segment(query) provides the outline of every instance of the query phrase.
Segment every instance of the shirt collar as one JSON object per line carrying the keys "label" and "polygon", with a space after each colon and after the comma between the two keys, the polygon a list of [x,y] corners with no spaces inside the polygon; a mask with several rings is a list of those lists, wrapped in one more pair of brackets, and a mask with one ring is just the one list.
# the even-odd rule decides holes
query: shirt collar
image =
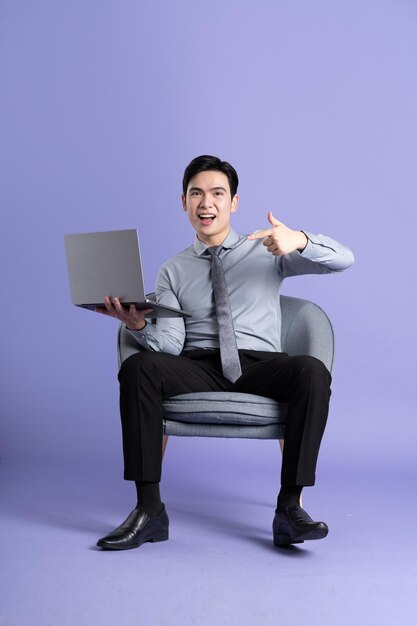
{"label": "shirt collar", "polygon": [[[230,249],[234,247],[239,240],[239,236],[231,227],[227,236],[221,245],[224,248]],[[194,243],[194,249],[197,255],[201,256],[207,250],[208,246],[200,240],[196,235]]]}

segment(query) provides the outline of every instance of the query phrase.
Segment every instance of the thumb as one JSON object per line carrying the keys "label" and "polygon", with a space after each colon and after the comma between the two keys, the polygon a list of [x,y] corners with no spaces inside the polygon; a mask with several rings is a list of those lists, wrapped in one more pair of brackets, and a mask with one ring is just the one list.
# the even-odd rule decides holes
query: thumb
{"label": "thumb", "polygon": [[273,216],[272,211],[269,211],[268,214],[268,219],[269,221],[274,227],[277,226],[281,225],[281,222],[280,222]]}

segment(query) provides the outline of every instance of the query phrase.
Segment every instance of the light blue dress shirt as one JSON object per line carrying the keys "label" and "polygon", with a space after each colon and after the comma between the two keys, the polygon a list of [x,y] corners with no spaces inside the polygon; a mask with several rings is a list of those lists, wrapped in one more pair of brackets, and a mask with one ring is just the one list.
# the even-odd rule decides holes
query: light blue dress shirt
{"label": "light blue dress shirt", "polygon": [[[325,235],[316,235],[303,231],[308,239],[305,249],[281,256],[273,256],[262,244],[262,240],[248,240],[246,236],[231,230],[222,245],[220,255],[225,273],[238,349],[281,352],[281,313],[279,305],[279,289],[285,277],[306,274],[324,274],[341,271],[348,268],[354,261],[353,253],[346,247]],[[219,348],[217,323],[211,279],[211,255],[207,251],[207,246],[196,237],[194,244],[165,262],[158,273],[156,288],[157,302],[191,312],[192,318],[158,318],[156,324],[149,323],[140,331],[130,331],[142,348],[178,355],[184,349],[198,349]]]}

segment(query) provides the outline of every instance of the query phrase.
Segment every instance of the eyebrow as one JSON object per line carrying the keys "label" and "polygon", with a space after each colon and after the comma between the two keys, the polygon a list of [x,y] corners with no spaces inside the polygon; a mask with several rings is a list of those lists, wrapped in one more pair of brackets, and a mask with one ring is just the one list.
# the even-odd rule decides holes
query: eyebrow
{"label": "eyebrow", "polygon": [[[226,192],[228,191],[223,187],[221,186],[218,186],[211,188],[210,191],[221,190],[222,190]],[[194,191],[203,191],[201,188],[197,187],[192,187],[188,190],[189,192]]]}

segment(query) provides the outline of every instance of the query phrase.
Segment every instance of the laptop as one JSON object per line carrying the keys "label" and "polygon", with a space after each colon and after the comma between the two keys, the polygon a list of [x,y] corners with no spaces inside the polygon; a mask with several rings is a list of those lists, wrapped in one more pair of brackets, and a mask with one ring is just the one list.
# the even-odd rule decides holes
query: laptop
{"label": "laptop", "polygon": [[127,307],[134,303],[137,309],[152,308],[151,317],[191,317],[191,313],[175,308],[158,304],[146,298],[145,294],[140,254],[138,233],[136,229],[74,234],[64,235],[68,271],[73,305],[93,310],[97,307],[105,307],[103,297],[107,296],[120,298],[121,304]]}

